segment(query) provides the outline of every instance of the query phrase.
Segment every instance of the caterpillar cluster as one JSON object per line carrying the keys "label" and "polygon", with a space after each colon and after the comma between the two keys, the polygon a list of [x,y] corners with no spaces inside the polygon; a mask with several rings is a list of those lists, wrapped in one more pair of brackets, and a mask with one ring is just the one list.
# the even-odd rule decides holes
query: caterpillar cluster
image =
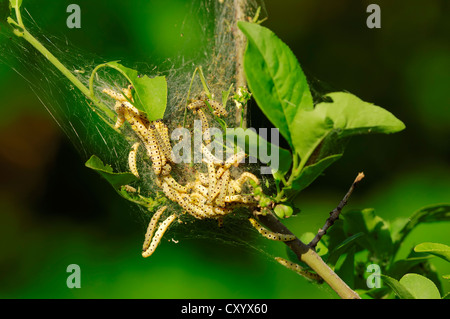
{"label": "caterpillar cluster", "polygon": [[[209,149],[210,139],[208,134],[204,134],[204,141],[201,145],[202,159],[207,168],[207,173],[197,172],[195,181],[182,185],[170,174],[174,163],[168,128],[162,120],[151,121],[133,105],[132,86],[130,85],[119,93],[107,88],[102,91],[116,101],[115,108],[118,117],[114,127],[118,129],[126,123],[130,125],[139,141],[134,143],[129,153],[128,160],[130,171],[139,179],[139,174],[136,163],[137,154],[141,143],[152,163],[152,168],[155,175],[155,182],[169,200],[177,203],[184,211],[197,219],[217,219],[221,226],[223,216],[232,213],[235,208],[240,207],[255,208],[259,202],[251,195],[242,194],[243,185],[250,179],[257,185],[260,183],[258,178],[250,172],[243,172],[237,180],[232,178],[230,168],[238,165],[247,155],[243,152],[235,153],[224,161],[214,156]],[[161,216],[168,206],[162,206],[152,217],[148,227],[144,242],[142,256],[147,257],[152,255],[162,238],[165,232],[179,215],[173,213],[158,225]],[[209,125],[206,115],[203,110],[211,107],[215,116],[226,116],[227,112],[221,104],[211,99],[193,101],[188,105],[189,109],[199,116],[202,124],[202,133],[209,132]],[[265,229],[250,217],[250,222],[264,237],[274,240],[288,241],[294,239],[288,236],[271,232]]]}

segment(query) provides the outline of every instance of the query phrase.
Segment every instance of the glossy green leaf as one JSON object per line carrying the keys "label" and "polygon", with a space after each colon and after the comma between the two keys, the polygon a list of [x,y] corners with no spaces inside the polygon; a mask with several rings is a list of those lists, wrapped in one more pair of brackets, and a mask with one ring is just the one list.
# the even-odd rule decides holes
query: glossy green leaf
{"label": "glossy green leaf", "polygon": [[353,247],[345,254],[341,255],[336,264],[335,269],[336,274],[348,285],[351,287],[355,286],[354,285],[355,279],[355,248]]}
{"label": "glossy green leaf", "polygon": [[397,280],[388,276],[384,275],[380,275],[383,281],[383,283],[390,287],[394,292],[400,299],[415,299],[415,298],[411,292],[402,284]]}
{"label": "glossy green leaf", "polygon": [[302,71],[297,59],[288,46],[284,43],[270,30],[257,24],[247,22],[239,21],[238,25],[241,30],[247,37],[247,46],[244,57],[244,68],[249,88],[253,95],[259,107],[269,120],[277,127],[284,138],[292,145],[291,138],[291,132],[299,129],[293,121],[298,110],[303,109],[313,109],[313,100],[305,76]]}
{"label": "glossy green leaf", "polygon": [[438,243],[425,242],[415,246],[413,250],[417,252],[428,253],[437,256],[449,262],[450,262],[450,247],[444,244]]}
{"label": "glossy green leaf", "polygon": [[255,130],[238,128],[233,129],[227,128],[225,137],[228,144],[245,146],[245,151],[246,153],[259,159],[263,164],[269,165],[276,180],[288,172],[292,163],[292,154],[287,150],[269,142],[258,134]]}
{"label": "glossy green leaf", "polygon": [[324,170],[330,166],[333,163],[342,157],[342,154],[336,154],[322,159],[318,162],[314,164],[305,167],[295,179],[292,184],[290,188],[285,187],[285,192],[289,195],[292,191],[299,192],[307,187],[322,174]]}
{"label": "glossy green leaf", "polygon": [[423,257],[415,257],[403,259],[396,260],[395,262],[391,264],[387,272],[388,275],[392,277],[399,278],[405,274],[409,272],[412,272],[420,266],[425,267],[425,265],[428,261],[431,258],[428,256]]}
{"label": "glossy green leaf", "polygon": [[[99,67],[109,67],[119,71],[122,75],[126,77],[128,81],[134,88],[133,93],[134,102],[133,105],[139,110],[145,113],[150,121],[151,121],[163,118],[167,104],[167,83],[164,76],[158,76],[151,78],[146,75],[139,75],[137,71],[126,67],[115,61],[103,64],[97,67],[96,72]],[[92,80],[95,72],[91,76]]]}
{"label": "glossy green leaf", "polygon": [[222,91],[222,105],[225,107],[229,98],[231,91],[233,87],[233,83],[232,83],[227,91]]}
{"label": "glossy green leaf", "polygon": [[342,254],[345,254],[350,248],[354,247],[355,242],[357,238],[364,235],[364,233],[360,232],[358,233],[353,235],[347,238],[342,242],[331,250],[327,259],[327,263],[334,265]]}
{"label": "glossy green leaf", "polygon": [[394,238],[394,242],[396,249],[397,249],[409,233],[418,225],[422,223],[427,223],[439,221],[450,221],[450,204],[440,204],[438,205],[433,205],[425,207],[419,210],[412,215],[407,222]]}
{"label": "glossy green leaf", "polygon": [[441,297],[438,289],[434,283],[429,279],[421,275],[413,273],[410,273],[405,275],[400,279],[399,283],[405,287],[413,296],[416,299],[440,299]]}
{"label": "glossy green leaf", "polygon": [[343,92],[336,92],[325,95],[333,101],[318,103],[313,110],[300,109],[297,113],[295,118],[293,124],[297,129],[291,132],[292,141],[296,150],[302,159],[309,158],[315,150],[330,133],[337,132],[339,138],[343,138],[351,135],[373,133],[392,133],[400,131],[404,129],[405,125],[390,112],[373,104],[362,101],[357,97],[349,93]]}
{"label": "glossy green leaf", "polygon": [[105,165],[97,156],[93,155],[85,164],[85,166],[94,170],[107,180],[114,188],[114,189],[119,190],[122,185],[126,185],[138,180],[132,173],[114,173],[112,167],[109,165]]}
{"label": "glossy green leaf", "polygon": [[393,247],[388,224],[383,219],[376,215],[374,209],[365,209],[363,210],[351,211],[343,213],[343,218],[345,219],[344,226],[344,232],[349,235],[355,234],[361,232],[365,234],[356,239],[356,242],[363,247],[374,253],[380,258],[382,258],[390,255]]}

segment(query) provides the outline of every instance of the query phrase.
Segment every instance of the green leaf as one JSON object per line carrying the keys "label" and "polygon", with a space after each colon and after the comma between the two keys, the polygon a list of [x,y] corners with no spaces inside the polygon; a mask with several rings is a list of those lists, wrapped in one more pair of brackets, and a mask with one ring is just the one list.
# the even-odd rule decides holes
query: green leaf
{"label": "green leaf", "polygon": [[233,86],[233,83],[232,83],[227,91],[222,91],[222,104],[225,108],[227,103],[227,102]]}
{"label": "green leaf", "polygon": [[393,247],[388,225],[383,219],[376,215],[374,209],[365,209],[363,210],[351,211],[343,213],[344,223],[344,231],[348,236],[362,232],[366,235],[356,239],[356,242],[364,248],[375,254],[379,258],[390,256]]}
{"label": "green leaf", "polygon": [[291,131],[292,141],[297,152],[303,160],[308,159],[314,151],[331,132],[337,132],[340,139],[351,135],[373,133],[392,133],[400,131],[404,129],[405,125],[393,115],[385,109],[363,101],[357,97],[349,93],[343,92],[334,92],[325,96],[332,99],[332,103],[324,102],[317,104],[313,110],[300,109],[297,113],[293,123],[297,129]]}
{"label": "green leaf", "polygon": [[137,71],[126,67],[114,61],[115,62],[110,62],[97,66],[91,76],[91,83],[95,73],[100,67],[109,67],[119,71],[122,75],[126,77],[128,81],[134,88],[133,93],[134,102],[133,105],[139,110],[143,112],[147,115],[148,120],[152,121],[163,118],[167,104],[167,83],[164,76],[158,76],[150,78],[146,75],[140,76]]}
{"label": "green leaf", "polygon": [[[242,147],[245,146],[245,152],[249,155],[258,158],[263,163],[268,165],[271,169],[275,179],[278,179],[289,171],[292,163],[292,156],[289,151],[269,142],[259,135],[252,129],[232,128],[227,128],[225,137],[228,144],[237,145]],[[270,149],[270,156],[268,154]]]}
{"label": "green leaf", "polygon": [[313,101],[306,78],[295,56],[287,45],[280,40],[273,32],[266,28],[256,24],[247,22],[239,21],[238,25],[241,30],[247,37],[247,46],[244,57],[244,68],[249,88],[253,95],[259,107],[269,120],[277,127],[284,138],[292,145],[291,136],[291,132],[300,128],[294,124],[294,119],[298,110],[309,109],[313,109]]}
{"label": "green leaf", "polygon": [[395,279],[385,275],[381,275],[382,280],[383,278],[383,283],[387,284],[394,292],[400,299],[416,299],[413,295],[405,286]]}
{"label": "green leaf", "polygon": [[399,278],[405,274],[409,272],[412,272],[419,267],[425,268],[425,264],[430,258],[429,256],[421,257],[423,256],[420,257],[409,257],[405,259],[396,260],[393,264],[390,265],[388,270],[387,273],[388,275],[395,278]]}
{"label": "green leaf", "polygon": [[335,269],[336,274],[348,285],[351,287],[355,286],[354,285],[355,279],[355,265],[354,267],[355,261],[355,249],[353,246],[348,252],[347,254],[341,255],[336,264]]}
{"label": "green leaf", "polygon": [[416,299],[441,299],[439,291],[435,284],[429,279],[423,276],[413,273],[404,275],[400,280],[399,283],[405,287],[413,296]]}
{"label": "green leaf", "polygon": [[437,256],[449,262],[450,262],[450,247],[444,244],[436,243],[426,242],[417,245],[414,247],[414,251],[418,252],[427,253]]}
{"label": "green leaf", "polygon": [[112,168],[110,165],[106,165],[94,154],[85,164],[85,166],[94,170],[107,180],[118,192],[121,186],[134,182],[138,180],[132,173],[114,173]]}
{"label": "green leaf", "polygon": [[336,161],[341,158],[343,154],[335,154],[337,155],[332,155],[322,159],[318,162],[314,164],[305,167],[300,173],[293,181],[291,187],[284,188],[286,194],[291,198],[293,190],[295,194],[309,186],[309,185],[321,175],[323,171]]}
{"label": "green leaf", "polygon": [[435,205],[427,206],[419,210],[412,215],[409,220],[398,233],[394,238],[394,242],[396,250],[404,240],[409,233],[418,225],[422,223],[427,223],[439,221],[450,221],[450,204],[441,204]]}
{"label": "green leaf", "polygon": [[340,256],[346,253],[350,248],[354,247],[355,241],[359,237],[364,235],[364,233],[360,232],[358,233],[353,235],[347,238],[342,242],[335,247],[329,252],[329,256],[327,259],[327,263],[333,265],[336,263]]}

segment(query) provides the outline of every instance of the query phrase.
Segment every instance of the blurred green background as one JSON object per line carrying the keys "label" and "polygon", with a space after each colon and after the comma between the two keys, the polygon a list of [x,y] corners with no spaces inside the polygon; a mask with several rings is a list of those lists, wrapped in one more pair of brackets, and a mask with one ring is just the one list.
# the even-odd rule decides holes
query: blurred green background
{"label": "blurred green background", "polygon": [[[252,250],[219,242],[194,239],[181,241],[177,244],[164,242],[151,258],[143,259],[140,254],[145,227],[139,212],[122,199],[95,173],[85,168],[80,156],[22,77],[12,70],[14,62],[0,65],[0,229],[0,298],[336,298],[335,294],[324,286],[316,286]],[[390,136],[363,136],[352,139],[344,156],[299,197],[302,214],[285,222],[297,233],[315,231],[322,226],[329,213],[337,204],[358,172],[363,170],[366,175],[346,209],[372,207],[386,220],[409,216],[424,205],[450,202],[450,2],[446,0],[375,1],[381,7],[382,29],[368,29],[366,7],[373,1],[331,0],[269,0],[265,3],[268,19],[265,24],[291,47],[316,90],[345,90],[391,111],[406,124],[406,131]],[[24,0],[24,6],[45,34],[69,42],[78,49],[108,60],[122,59],[153,64],[178,56],[181,49],[188,58],[201,40],[202,30],[188,29],[182,24],[187,14],[194,14],[189,0],[147,1],[48,1]],[[404,248],[405,253],[415,244],[427,241],[450,244],[449,223],[421,225],[414,230]],[[82,11],[82,29],[66,28],[66,9],[69,3],[78,3]],[[78,264],[81,268],[81,289],[69,289],[66,285],[68,264]],[[450,272],[448,264],[436,262],[441,274]],[[8,1],[2,1],[2,13]]]}

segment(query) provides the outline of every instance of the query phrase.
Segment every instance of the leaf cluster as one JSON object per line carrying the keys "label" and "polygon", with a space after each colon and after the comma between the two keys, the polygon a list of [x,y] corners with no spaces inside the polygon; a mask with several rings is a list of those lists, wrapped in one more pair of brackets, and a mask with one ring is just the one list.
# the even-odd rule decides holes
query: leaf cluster
{"label": "leaf cluster", "polygon": [[[421,224],[437,222],[450,222],[450,204],[440,204],[425,207],[415,212],[407,219],[397,219],[389,222],[376,215],[374,209],[353,210],[343,213],[341,217],[324,237],[318,247],[318,252],[322,257],[346,283],[355,288],[362,294],[369,298],[386,298],[395,296],[406,299],[415,298],[424,298],[428,299],[441,298],[448,298],[448,292],[442,291],[442,281],[449,277],[449,275],[439,276],[433,264],[434,256],[450,262],[450,247],[440,243],[423,243],[410,247],[405,247],[405,240],[412,230]],[[370,274],[367,270],[369,264],[377,264],[380,268],[383,285],[379,288],[368,289],[367,279]],[[399,251],[402,247],[410,250],[407,257],[403,258],[398,255]]]}
{"label": "leaf cluster", "polygon": [[241,21],[237,24],[247,38],[248,42],[244,57],[244,68],[249,88],[260,109],[276,128],[287,142],[290,149],[286,150],[276,146],[274,150],[279,150],[279,162],[283,164],[277,170],[272,172],[279,189],[276,199],[280,201],[293,198],[302,190],[308,186],[332,164],[342,156],[349,137],[357,134],[380,133],[395,133],[404,129],[405,125],[390,112],[376,105],[366,102],[347,92],[332,92],[324,97],[324,101],[315,105],[308,82],[297,59],[289,47],[270,30],[255,23]]}

